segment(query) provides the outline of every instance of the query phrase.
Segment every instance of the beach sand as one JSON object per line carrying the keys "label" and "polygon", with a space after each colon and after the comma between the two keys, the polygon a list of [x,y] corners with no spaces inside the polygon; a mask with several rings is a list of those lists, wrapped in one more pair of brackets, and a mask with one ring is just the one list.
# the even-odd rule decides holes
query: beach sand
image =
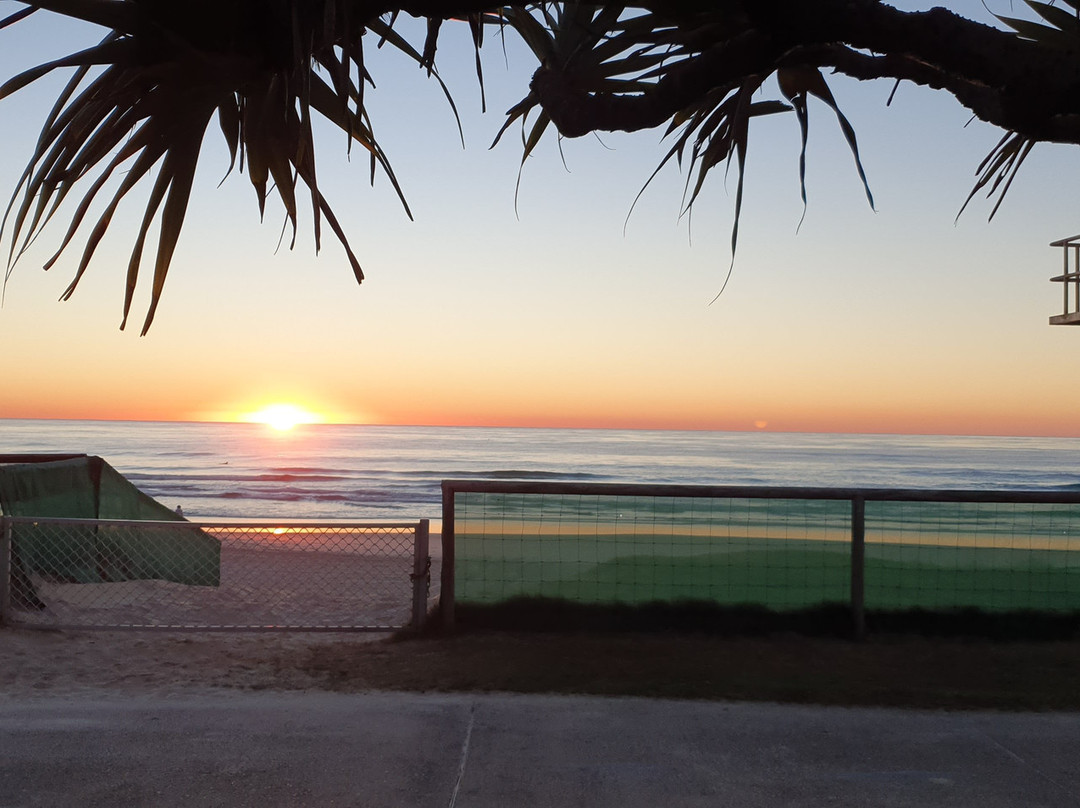
{"label": "beach sand", "polygon": [[331,646],[346,654],[349,648],[387,641],[388,633],[361,633],[259,632],[62,631],[0,628],[0,699],[64,695],[78,696],[103,691],[165,695],[207,692],[224,688],[248,690],[294,690],[325,689],[324,677],[312,671],[307,661],[316,648]]}
{"label": "beach sand", "polygon": [[[411,556],[374,553],[333,552],[223,543],[220,556],[220,582],[218,586],[192,586],[160,580],[137,580],[108,583],[81,584],[50,581],[34,575],[35,592],[48,607],[43,611],[19,610],[13,612],[13,625],[41,627],[124,627],[129,626],[236,627],[352,627],[401,628],[411,623],[413,587],[410,575],[414,566]],[[438,594],[439,558],[432,561],[429,607]]]}
{"label": "beach sand", "polygon": [[[24,698],[39,694],[78,694],[104,690],[164,694],[225,688],[294,690],[326,689],[325,676],[312,668],[310,659],[321,651],[348,658],[351,648],[362,647],[365,654],[378,653],[373,647],[392,639],[394,630],[368,631],[235,630],[55,629],[55,625],[102,626],[115,625],[256,626],[279,625],[334,626],[406,626],[412,607],[411,558],[350,553],[306,552],[226,545],[221,553],[221,586],[186,586],[155,579],[101,584],[68,584],[35,580],[40,596],[48,605],[46,612],[13,611],[14,625],[0,628],[0,698]],[[435,545],[428,602],[430,611],[438,596],[440,555]]]}

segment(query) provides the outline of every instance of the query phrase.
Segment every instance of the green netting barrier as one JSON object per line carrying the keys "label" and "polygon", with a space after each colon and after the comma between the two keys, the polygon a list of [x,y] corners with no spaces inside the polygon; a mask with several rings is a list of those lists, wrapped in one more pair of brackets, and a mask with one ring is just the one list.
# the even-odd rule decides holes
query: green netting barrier
{"label": "green netting barrier", "polygon": [[61,533],[53,529],[45,530],[33,524],[16,524],[12,534],[12,569],[13,593],[27,605],[40,605],[29,576],[38,575],[53,580],[77,583],[97,583],[144,579],[160,579],[188,585],[218,586],[220,578],[220,541],[188,525],[183,518],[142,492],[99,457],[76,456],[52,461],[0,463],[0,513],[10,516],[53,518],[176,521],[184,527],[144,529],[103,525],[71,525]]}
{"label": "green netting barrier", "polygon": [[455,592],[458,603],[491,603],[522,597],[560,598],[591,604],[641,604],[659,601],[706,601],[727,605],[756,604],[780,611],[848,601],[850,589],[850,506],[847,502],[655,497],[606,497],[602,495],[518,494],[462,492],[455,500]]}
{"label": "green netting barrier", "polygon": [[[866,613],[934,612],[1041,613],[1080,614],[1080,497],[1073,493],[714,488],[669,486],[643,486],[451,481],[444,484],[444,505],[452,534],[454,599],[461,604],[483,606],[524,599],[553,599],[580,604],[617,605],[693,602],[791,612],[841,603]],[[864,537],[855,554],[854,502],[865,502]]]}
{"label": "green netting barrier", "polygon": [[941,610],[974,609],[991,612],[1010,611],[1041,611],[1060,612],[1080,610],[1080,505],[1065,503],[996,502],[867,502],[866,511],[865,609],[887,611],[911,609]]}

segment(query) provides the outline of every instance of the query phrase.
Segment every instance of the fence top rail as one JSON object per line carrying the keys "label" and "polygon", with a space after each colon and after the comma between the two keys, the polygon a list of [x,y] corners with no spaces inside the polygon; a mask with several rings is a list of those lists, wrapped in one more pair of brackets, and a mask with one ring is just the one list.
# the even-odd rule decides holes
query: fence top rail
{"label": "fence top rail", "polygon": [[544,494],[654,497],[777,499],[892,501],[962,503],[976,502],[1011,504],[1041,503],[1046,504],[1080,504],[1080,490],[1039,491],[982,489],[978,490],[938,489],[789,487],[783,486],[722,486],[654,484],[589,483],[546,481],[443,480],[442,487],[444,496],[459,493]]}
{"label": "fence top rail", "polygon": [[18,516],[0,516],[0,519],[16,524],[50,524],[74,526],[127,526],[199,529],[255,529],[284,530],[305,529],[355,530],[418,529],[424,520],[408,522],[371,522],[293,521],[285,519],[272,521],[262,520],[175,520],[87,519],[52,517]]}

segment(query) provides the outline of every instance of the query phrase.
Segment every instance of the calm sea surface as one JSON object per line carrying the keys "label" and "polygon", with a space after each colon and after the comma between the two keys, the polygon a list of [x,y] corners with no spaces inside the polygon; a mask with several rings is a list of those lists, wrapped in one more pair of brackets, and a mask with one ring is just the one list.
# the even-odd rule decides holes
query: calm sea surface
{"label": "calm sea surface", "polygon": [[100,455],[142,489],[171,508],[180,504],[188,517],[409,520],[440,517],[440,481],[447,478],[566,480],[600,482],[1051,490],[1080,488],[1080,439],[531,429],[308,425],[283,434],[261,425],[74,421],[0,420],[0,452],[74,452]]}

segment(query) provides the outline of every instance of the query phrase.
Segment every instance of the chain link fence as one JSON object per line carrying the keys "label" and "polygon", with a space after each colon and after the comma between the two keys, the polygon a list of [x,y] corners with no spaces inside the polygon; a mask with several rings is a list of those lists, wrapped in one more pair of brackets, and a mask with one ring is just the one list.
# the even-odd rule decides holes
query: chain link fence
{"label": "chain link fence", "polygon": [[0,616],[7,625],[49,628],[140,628],[262,630],[382,631],[423,625],[431,595],[428,521],[389,524],[160,522],[3,517],[0,556]]}

